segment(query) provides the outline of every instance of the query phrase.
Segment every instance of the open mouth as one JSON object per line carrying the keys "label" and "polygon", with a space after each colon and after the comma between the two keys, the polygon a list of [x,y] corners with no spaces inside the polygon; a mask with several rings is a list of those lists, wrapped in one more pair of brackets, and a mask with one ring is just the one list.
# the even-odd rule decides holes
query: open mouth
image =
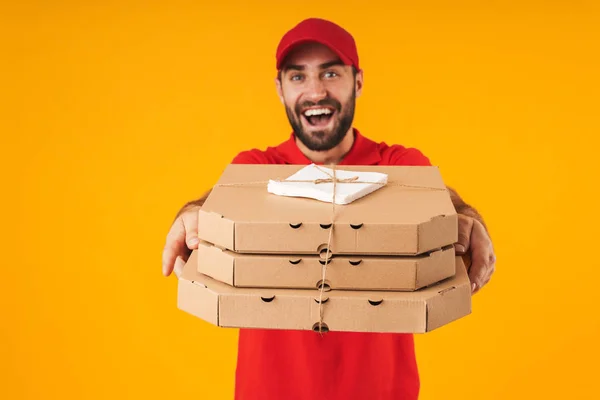
{"label": "open mouth", "polygon": [[324,107],[326,108],[313,108],[302,111],[302,117],[307,121],[308,125],[318,128],[321,128],[327,126],[331,120],[335,112],[335,109]]}

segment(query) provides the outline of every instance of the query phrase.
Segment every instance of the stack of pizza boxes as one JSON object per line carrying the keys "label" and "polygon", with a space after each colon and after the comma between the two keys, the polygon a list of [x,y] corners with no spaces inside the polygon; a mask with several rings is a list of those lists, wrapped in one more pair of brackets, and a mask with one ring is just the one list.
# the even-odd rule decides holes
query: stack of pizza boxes
{"label": "stack of pizza boxes", "polygon": [[456,212],[437,167],[395,166],[327,166],[307,165],[228,165],[199,212],[199,248],[192,253],[178,282],[178,308],[221,327],[332,331],[419,333],[428,332],[471,313],[470,284],[462,258],[455,255],[453,244],[457,241],[458,221]]}

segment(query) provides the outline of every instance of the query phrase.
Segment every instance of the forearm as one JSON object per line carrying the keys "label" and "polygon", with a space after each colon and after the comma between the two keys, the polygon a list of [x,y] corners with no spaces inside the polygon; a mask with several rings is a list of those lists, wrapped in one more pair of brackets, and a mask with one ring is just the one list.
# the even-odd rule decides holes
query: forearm
{"label": "forearm", "polygon": [[482,217],[477,210],[465,202],[458,194],[453,188],[447,187],[448,191],[449,191],[452,202],[458,214],[466,215],[475,219],[479,221],[484,227],[488,231],[487,227]]}
{"label": "forearm", "polygon": [[199,207],[201,207],[204,203],[209,195],[211,191],[212,190],[208,190],[203,196],[198,199],[187,202],[184,206],[180,209],[175,218],[176,219],[184,212],[192,208]]}

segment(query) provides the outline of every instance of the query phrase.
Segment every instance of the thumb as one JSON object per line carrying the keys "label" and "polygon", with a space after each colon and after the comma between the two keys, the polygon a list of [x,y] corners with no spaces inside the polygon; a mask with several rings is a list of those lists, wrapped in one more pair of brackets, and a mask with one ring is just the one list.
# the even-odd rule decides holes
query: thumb
{"label": "thumb", "polygon": [[173,224],[167,236],[162,256],[162,271],[165,276],[169,276],[173,270],[175,261],[178,256],[185,255],[186,251],[186,246],[184,242],[185,236],[185,231],[182,222],[178,219]]}
{"label": "thumb", "polygon": [[455,245],[455,250],[458,255],[462,255],[466,253],[470,246],[470,240],[473,228],[473,218],[460,214],[458,216],[458,241]]}
{"label": "thumb", "polygon": [[187,246],[190,250],[196,249],[199,243],[198,232],[198,209],[194,209],[186,212],[181,215],[184,227],[185,233],[185,242]]}

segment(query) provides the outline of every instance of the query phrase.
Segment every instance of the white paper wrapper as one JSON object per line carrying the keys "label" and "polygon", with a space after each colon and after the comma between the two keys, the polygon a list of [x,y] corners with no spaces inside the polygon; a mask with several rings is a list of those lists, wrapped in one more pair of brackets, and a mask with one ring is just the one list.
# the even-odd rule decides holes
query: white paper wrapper
{"label": "white paper wrapper", "polygon": [[[318,179],[327,179],[333,177],[333,170],[322,166],[312,164],[303,168],[286,179],[290,181],[298,180],[311,182],[296,182],[276,181],[270,180],[267,188],[270,193],[282,196],[310,198],[329,203],[333,202],[333,182],[321,183],[313,183]],[[343,170],[336,170],[336,176],[337,180],[358,177],[357,181],[368,183],[350,183],[336,182],[336,189],[335,204],[343,205],[348,204],[381,188],[387,183],[388,175],[386,174],[373,172],[359,172]]]}

